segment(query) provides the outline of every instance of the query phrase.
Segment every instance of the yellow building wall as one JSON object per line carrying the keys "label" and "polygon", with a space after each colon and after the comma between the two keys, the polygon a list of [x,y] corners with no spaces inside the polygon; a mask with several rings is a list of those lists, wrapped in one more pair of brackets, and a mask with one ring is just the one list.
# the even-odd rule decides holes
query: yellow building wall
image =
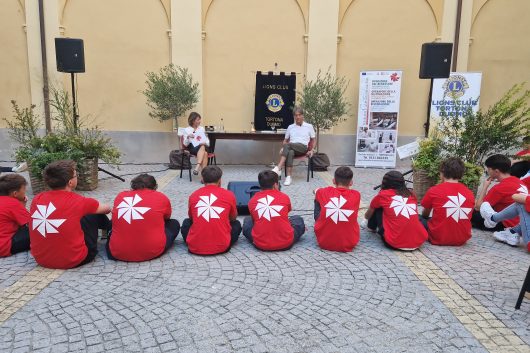
{"label": "yellow building wall", "polygon": [[11,118],[12,113],[10,100],[16,100],[20,107],[28,107],[31,101],[30,96],[28,61],[26,41],[26,36],[24,30],[25,16],[22,4],[17,0],[3,0],[1,5],[0,18],[0,41],[1,45],[0,64],[0,128],[6,127],[3,118]]}
{"label": "yellow building wall", "polygon": [[[304,41],[305,25],[303,14],[297,0],[241,0],[223,1],[215,0],[209,7],[204,26],[206,34],[203,47],[204,107],[203,117],[206,124],[218,124],[221,117],[224,121],[225,130],[250,130],[254,114],[255,71],[273,71],[277,62],[279,71],[305,73],[306,45]],[[301,83],[302,75],[298,75],[297,84]],[[274,8],[282,10],[274,12]]]}
{"label": "yellow building wall", "polygon": [[338,56],[337,75],[345,77],[351,81],[345,95],[352,105],[348,119],[337,126],[332,132],[339,134],[355,134],[357,121],[360,70],[403,70],[399,124],[399,135],[423,135],[423,124],[426,118],[429,84],[429,80],[420,80],[418,77],[421,48],[422,43],[434,41],[437,35],[437,24],[433,10],[427,1],[409,0],[396,1],[392,0],[357,0],[352,2],[350,6],[346,11],[339,28],[339,32],[342,38],[338,47]]}
{"label": "yellow building wall", "polygon": [[526,89],[530,89],[530,1],[524,0],[491,0],[484,3],[480,8],[476,8],[476,12],[471,31],[471,40],[468,70],[473,71],[479,71],[483,72],[481,90],[480,107],[484,110],[497,101],[514,84],[527,81]]}
{"label": "yellow building wall", "polygon": [[[130,0],[93,0],[91,1],[67,1],[62,14],[62,22],[65,37],[82,38],[84,42],[86,72],[78,74],[78,86],[79,104],[81,115],[89,114],[95,118],[98,125],[107,130],[128,131],[170,131],[172,122],[160,123],[148,115],[149,111],[144,95],[140,91],[145,88],[146,72],[156,71],[161,67],[169,64],[169,37],[167,31],[171,28],[163,2],[147,0],[134,0],[134,6]],[[64,74],[65,87],[70,92],[70,74]]]}

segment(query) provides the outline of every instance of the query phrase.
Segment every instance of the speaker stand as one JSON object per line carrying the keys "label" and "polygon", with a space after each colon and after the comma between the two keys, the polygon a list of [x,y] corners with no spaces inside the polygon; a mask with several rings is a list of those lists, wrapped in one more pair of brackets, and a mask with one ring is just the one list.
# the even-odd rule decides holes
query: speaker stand
{"label": "speaker stand", "polygon": [[424,125],[425,133],[425,137],[428,137],[430,127],[430,123],[431,105],[433,89],[433,83],[434,79],[432,77],[430,80],[430,86],[428,102],[427,113],[427,120],[425,124]]}

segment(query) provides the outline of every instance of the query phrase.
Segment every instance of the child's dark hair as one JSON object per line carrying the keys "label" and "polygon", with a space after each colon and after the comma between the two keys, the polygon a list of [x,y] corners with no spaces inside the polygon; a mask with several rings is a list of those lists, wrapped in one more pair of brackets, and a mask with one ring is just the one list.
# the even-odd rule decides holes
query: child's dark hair
{"label": "child's dark hair", "polygon": [[260,172],[258,176],[258,181],[261,189],[264,190],[268,190],[272,189],[274,185],[278,183],[279,178],[277,173],[276,173],[271,170],[265,170],[261,172]]}
{"label": "child's dark hair", "polygon": [[502,173],[509,173],[511,165],[511,161],[510,160],[507,156],[500,154],[496,154],[487,158],[485,162],[486,167],[493,169],[499,170]]}
{"label": "child's dark hair", "polygon": [[221,179],[222,175],[222,171],[219,167],[214,165],[215,166],[208,166],[203,169],[201,173],[201,175],[205,184],[216,183]]}
{"label": "child's dark hair", "polygon": [[156,180],[153,176],[144,173],[137,176],[133,179],[131,181],[131,189],[134,190],[147,189],[156,190],[158,186]]}
{"label": "child's dark hair", "polygon": [[463,176],[465,171],[465,167],[464,163],[460,158],[456,157],[450,157],[442,161],[440,168],[440,172],[442,173],[445,178],[450,179],[460,180]]}
{"label": "child's dark hair", "polygon": [[412,192],[407,188],[403,174],[398,171],[389,171],[383,177],[381,189],[383,190],[392,189],[396,191],[396,194],[404,197],[408,197],[412,195]]}
{"label": "child's dark hair", "polygon": [[335,170],[334,177],[335,181],[337,185],[345,186],[349,186],[349,185],[353,178],[353,172],[350,167],[342,166]]}
{"label": "child's dark hair", "polygon": [[21,189],[23,185],[27,185],[26,179],[20,175],[14,174],[8,174],[0,177],[0,196],[8,196],[12,193]]}
{"label": "child's dark hair", "polygon": [[510,175],[515,177],[520,178],[526,175],[530,169],[530,161],[523,160],[525,161],[520,161],[513,164],[510,169]]}
{"label": "child's dark hair", "polygon": [[60,160],[51,163],[47,165],[43,172],[43,178],[45,183],[50,189],[55,190],[62,189],[66,187],[69,181],[75,177],[76,169],[76,163],[72,160]]}

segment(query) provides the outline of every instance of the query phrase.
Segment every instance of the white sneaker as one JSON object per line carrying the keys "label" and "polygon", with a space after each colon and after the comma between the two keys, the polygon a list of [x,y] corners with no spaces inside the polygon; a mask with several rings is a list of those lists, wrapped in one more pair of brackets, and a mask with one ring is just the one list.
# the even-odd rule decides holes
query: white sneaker
{"label": "white sneaker", "polygon": [[274,172],[277,174],[279,175],[277,176],[281,176],[281,169],[280,169],[276,166],[271,170]]}
{"label": "white sneaker", "polygon": [[489,202],[483,202],[480,208],[480,213],[482,217],[484,220],[484,225],[488,228],[494,228],[497,224],[497,222],[494,222],[491,218],[492,215],[496,214],[496,213],[491,206]]}
{"label": "white sneaker", "polygon": [[14,167],[13,166],[12,171],[16,173],[20,173],[28,170],[28,166],[26,162],[24,162],[19,165],[20,166]]}
{"label": "white sneaker", "polygon": [[497,240],[501,242],[507,243],[509,245],[514,246],[518,246],[519,244],[519,236],[517,233],[513,233],[508,229],[506,229],[502,231],[498,231],[493,233],[493,237]]}
{"label": "white sneaker", "polygon": [[291,184],[292,180],[291,176],[287,176],[285,179],[284,184],[285,186],[289,186]]}

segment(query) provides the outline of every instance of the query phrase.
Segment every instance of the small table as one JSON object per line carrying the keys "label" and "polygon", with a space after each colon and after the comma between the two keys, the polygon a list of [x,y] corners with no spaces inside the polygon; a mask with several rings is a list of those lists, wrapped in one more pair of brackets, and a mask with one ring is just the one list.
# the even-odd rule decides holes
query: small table
{"label": "small table", "polygon": [[285,132],[277,133],[279,132],[271,133],[267,133],[256,131],[258,132],[206,132],[207,135],[210,141],[210,151],[213,153],[215,150],[216,139],[239,140],[249,140],[272,141],[283,141],[285,138]]}

